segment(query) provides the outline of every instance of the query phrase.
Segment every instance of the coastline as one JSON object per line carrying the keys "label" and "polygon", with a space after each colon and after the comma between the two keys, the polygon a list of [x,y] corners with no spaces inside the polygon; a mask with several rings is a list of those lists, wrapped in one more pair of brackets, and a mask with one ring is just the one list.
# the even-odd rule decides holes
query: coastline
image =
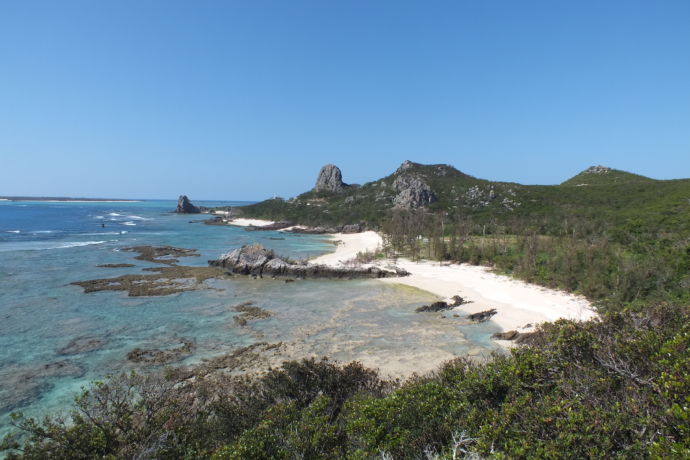
{"label": "coastline", "polygon": [[271,221],[258,219],[235,218],[233,219],[229,219],[226,223],[227,225],[239,227],[260,227],[273,224],[275,222]]}
{"label": "coastline", "polygon": [[[533,284],[504,275],[494,273],[490,267],[465,264],[451,264],[428,261],[413,261],[403,258],[392,260],[382,260],[360,265],[383,267],[394,265],[410,273],[406,277],[380,278],[381,282],[412,287],[432,293],[449,302],[453,296],[459,295],[470,302],[452,309],[469,315],[496,308],[497,312],[490,320],[504,331],[532,332],[539,323],[564,319],[584,321],[598,317],[588,299],[581,296]],[[323,235],[333,239],[336,251],[310,259],[311,263],[337,267],[352,266],[358,254],[377,251],[384,244],[380,234],[373,230],[359,233],[331,233]],[[275,224],[270,220],[236,218],[226,224],[241,227],[260,227]],[[495,340],[504,345],[512,345],[511,341]]]}
{"label": "coastline", "polygon": [[[409,272],[409,276],[397,278],[379,279],[383,283],[396,284],[414,287],[437,295],[447,301],[454,295],[459,295],[471,302],[452,309],[470,314],[495,308],[498,312],[490,319],[504,331],[516,330],[520,332],[528,332],[534,330],[536,324],[564,319],[583,321],[598,317],[589,301],[583,297],[558,290],[551,289],[494,273],[488,267],[465,264],[442,264],[438,262],[422,261],[416,262],[402,258],[395,260],[395,265]],[[335,252],[314,258],[310,262],[336,266],[345,264],[350,261],[360,252],[374,251],[382,245],[382,237],[375,232],[370,231],[357,234],[328,234],[338,242]],[[394,262],[390,260],[376,262],[377,265],[388,265]],[[496,340],[500,343],[509,344],[512,342]]]}

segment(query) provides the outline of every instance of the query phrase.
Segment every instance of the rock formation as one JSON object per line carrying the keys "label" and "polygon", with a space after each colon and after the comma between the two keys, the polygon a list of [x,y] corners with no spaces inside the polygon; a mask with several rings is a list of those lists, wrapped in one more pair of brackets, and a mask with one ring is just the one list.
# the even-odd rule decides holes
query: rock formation
{"label": "rock formation", "polygon": [[604,166],[598,165],[596,166],[592,166],[590,167],[586,170],[583,172],[590,174],[606,174],[610,173],[613,169]]}
{"label": "rock formation", "polygon": [[497,309],[492,309],[484,311],[483,311],[468,315],[468,319],[475,322],[479,323],[487,321],[494,315],[497,313]]}
{"label": "rock formation", "polygon": [[322,167],[318,176],[314,190],[316,192],[323,192],[340,193],[342,192],[349,186],[343,182],[341,170],[336,166],[332,164],[329,164]]}
{"label": "rock formation", "polygon": [[209,261],[210,265],[224,268],[232,273],[259,276],[285,276],[307,278],[375,278],[405,276],[410,273],[400,269],[390,270],[374,267],[334,267],[304,263],[297,263],[277,257],[274,252],[257,243],[245,245],[223,255],[218,259]]}
{"label": "rock formation", "polygon": [[181,195],[178,200],[178,203],[175,211],[176,213],[191,214],[199,213],[202,211],[198,207],[193,205],[186,195]]}
{"label": "rock formation", "polygon": [[460,296],[456,295],[451,298],[452,302],[448,303],[449,302],[441,301],[435,302],[430,305],[425,305],[416,309],[415,312],[436,312],[448,310],[465,304],[471,303]]}
{"label": "rock formation", "polygon": [[537,332],[518,332],[517,330],[505,331],[507,332],[494,333],[490,338],[497,340],[502,340],[513,341],[518,344],[528,344],[535,340],[537,336]]}
{"label": "rock formation", "polygon": [[[392,185],[398,193],[393,200],[394,205],[400,208],[411,209],[426,206],[438,200],[436,196],[428,184],[420,176],[413,174],[402,174],[395,179]],[[398,169],[402,169],[404,165]]]}
{"label": "rock formation", "polygon": [[398,174],[403,172],[417,165],[417,164],[412,162],[409,160],[405,160],[399,167],[395,172],[395,174]]}
{"label": "rock formation", "polygon": [[295,227],[285,231],[290,233],[305,234],[323,234],[346,233],[360,233],[366,231],[366,223],[362,222],[362,223],[339,226],[334,226],[326,227],[322,226],[312,227]]}

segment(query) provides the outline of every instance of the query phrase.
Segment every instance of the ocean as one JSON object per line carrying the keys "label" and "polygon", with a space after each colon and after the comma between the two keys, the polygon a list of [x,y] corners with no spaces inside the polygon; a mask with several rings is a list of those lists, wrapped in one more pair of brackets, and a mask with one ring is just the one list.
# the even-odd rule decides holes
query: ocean
{"label": "ocean", "polygon": [[[301,354],[323,356],[344,362],[355,360],[386,370],[426,369],[430,363],[455,356],[487,356],[497,348],[488,337],[499,329],[490,322],[466,326],[448,315],[414,313],[416,307],[439,299],[430,293],[371,280],[304,280],[291,283],[277,280],[242,277],[206,281],[208,288],[155,297],[128,297],[126,292],[110,291],[88,293],[69,283],[134,273],[159,265],[135,259],[136,254],[121,249],[140,245],[169,246],[196,249],[201,256],[181,258],[180,265],[207,266],[207,261],[244,244],[258,242],[282,255],[300,259],[312,257],[335,250],[330,237],[317,235],[299,235],[270,231],[250,232],[238,227],[205,225],[201,222],[207,215],[175,215],[175,201],[131,202],[0,202],[0,436],[8,431],[11,411],[21,411],[30,417],[66,411],[79,391],[94,381],[127,370],[147,371],[153,366],[129,361],[127,354],[134,349],[171,349],[186,341],[194,342],[193,353],[172,365],[190,365],[259,342],[292,344]],[[268,318],[255,320],[242,327],[233,320],[239,314],[231,307],[249,301],[273,314]],[[239,206],[245,202],[194,202],[203,206]],[[123,268],[98,268],[99,264],[134,264]]]}

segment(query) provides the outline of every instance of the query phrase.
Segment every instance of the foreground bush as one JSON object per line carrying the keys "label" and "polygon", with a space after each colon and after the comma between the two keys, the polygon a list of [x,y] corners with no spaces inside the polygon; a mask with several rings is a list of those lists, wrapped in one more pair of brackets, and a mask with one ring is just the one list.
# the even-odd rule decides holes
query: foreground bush
{"label": "foreground bush", "polygon": [[561,321],[544,326],[531,345],[481,364],[459,359],[445,364],[433,375],[415,378],[403,383],[381,380],[376,373],[356,363],[340,366],[326,361],[308,360],[285,363],[282,367],[255,378],[199,378],[188,382],[160,376],[125,375],[98,384],[78,398],[69,421],[50,417],[41,422],[16,416],[15,423],[27,437],[20,443],[8,437],[3,445],[10,458],[163,458],[266,459],[321,458],[690,458],[690,307],[665,304],[629,312],[610,313],[600,321],[584,323]]}

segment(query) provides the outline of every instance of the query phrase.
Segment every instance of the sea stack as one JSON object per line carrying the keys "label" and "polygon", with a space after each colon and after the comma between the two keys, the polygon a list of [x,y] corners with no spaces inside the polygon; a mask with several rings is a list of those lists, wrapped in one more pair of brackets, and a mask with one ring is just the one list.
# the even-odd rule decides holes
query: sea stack
{"label": "sea stack", "polygon": [[340,169],[336,166],[332,164],[327,164],[321,168],[314,190],[316,192],[320,192],[341,193],[349,186],[342,181],[342,174]]}
{"label": "sea stack", "polygon": [[178,199],[178,203],[175,212],[183,214],[194,214],[202,212],[197,206],[193,205],[186,195],[181,195]]}

